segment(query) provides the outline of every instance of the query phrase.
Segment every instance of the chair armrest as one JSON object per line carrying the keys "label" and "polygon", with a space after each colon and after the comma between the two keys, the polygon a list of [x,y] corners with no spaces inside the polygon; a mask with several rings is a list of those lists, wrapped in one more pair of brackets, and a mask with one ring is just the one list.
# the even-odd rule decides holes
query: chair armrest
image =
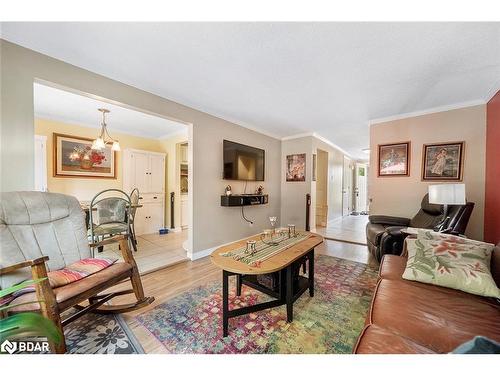
{"label": "chair armrest", "polygon": [[28,260],[15,264],[5,267],[0,268],[0,275],[1,275],[13,272],[19,269],[27,267],[33,267],[33,266],[47,262],[50,258],[48,256],[45,256],[31,260]]}
{"label": "chair armrest", "polygon": [[93,248],[102,246],[110,244],[119,242],[128,238],[128,235],[118,235],[106,239],[102,241],[89,244],[90,247]]}
{"label": "chair armrest", "polygon": [[402,229],[408,228],[405,226],[390,226],[385,228],[385,232],[390,235],[395,236],[402,235]]}
{"label": "chair armrest", "polygon": [[387,225],[392,226],[397,226],[408,227],[410,223],[410,219],[406,218],[389,216],[379,215],[370,215],[369,218],[370,223],[377,224]]}

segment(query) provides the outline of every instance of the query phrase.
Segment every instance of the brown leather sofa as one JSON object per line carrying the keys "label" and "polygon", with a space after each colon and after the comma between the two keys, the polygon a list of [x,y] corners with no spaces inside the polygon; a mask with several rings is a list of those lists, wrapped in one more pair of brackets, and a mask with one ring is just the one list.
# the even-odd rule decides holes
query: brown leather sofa
{"label": "brown leather sofa", "polygon": [[[364,328],[353,351],[357,354],[378,354],[449,353],[460,345],[476,336],[485,336],[500,343],[500,302],[494,299],[477,296],[456,290],[402,279],[407,260],[404,256],[385,255],[380,268],[378,281]],[[497,245],[492,256],[491,270],[496,283],[500,288],[500,245]]]}

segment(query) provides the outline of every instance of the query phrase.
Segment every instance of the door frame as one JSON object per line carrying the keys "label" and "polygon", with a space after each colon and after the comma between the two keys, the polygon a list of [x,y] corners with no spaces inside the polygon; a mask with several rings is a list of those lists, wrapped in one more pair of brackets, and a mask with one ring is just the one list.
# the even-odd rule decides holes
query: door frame
{"label": "door frame", "polygon": [[[39,191],[48,191],[48,185],[47,176],[48,172],[47,163],[47,136],[43,135],[39,135],[35,134],[34,139],[34,159],[35,159],[34,163],[35,167],[34,174],[34,190]],[[37,146],[38,142],[42,144],[43,151],[41,156],[43,161],[41,163],[42,167],[41,180],[40,184],[41,186],[41,190],[39,189],[37,180],[36,175],[37,177],[36,170]]]}

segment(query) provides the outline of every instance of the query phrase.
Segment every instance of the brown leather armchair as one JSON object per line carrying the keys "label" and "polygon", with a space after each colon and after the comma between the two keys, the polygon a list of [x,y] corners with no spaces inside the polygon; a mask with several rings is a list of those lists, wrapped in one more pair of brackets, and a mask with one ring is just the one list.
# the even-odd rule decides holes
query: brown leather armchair
{"label": "brown leather armchair", "polygon": [[[369,215],[369,222],[366,227],[366,232],[368,249],[379,262],[384,254],[389,254],[400,255],[402,251],[404,240],[406,236],[401,230],[407,227],[430,229],[439,230],[443,232],[457,235],[464,234],[471,214],[474,207],[474,203],[468,202],[464,205],[449,206],[446,218],[444,218],[443,206],[429,203],[428,194],[423,197],[421,204],[421,208],[413,218],[407,218],[377,215]],[[444,220],[446,219],[446,228],[440,228]]]}

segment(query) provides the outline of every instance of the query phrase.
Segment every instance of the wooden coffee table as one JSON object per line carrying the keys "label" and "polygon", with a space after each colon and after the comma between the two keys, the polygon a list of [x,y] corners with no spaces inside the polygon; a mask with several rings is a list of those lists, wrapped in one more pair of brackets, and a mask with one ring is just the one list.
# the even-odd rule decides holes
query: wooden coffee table
{"label": "wooden coffee table", "polygon": [[[222,269],[223,283],[222,293],[223,307],[223,337],[228,336],[228,323],[230,318],[283,305],[287,306],[287,322],[293,322],[293,304],[307,289],[312,298],[314,294],[314,248],[323,242],[323,237],[317,234],[305,232],[311,236],[263,261],[259,266],[248,265],[231,257],[220,255],[245,246],[248,239],[242,240],[216,249],[211,256],[212,263]],[[229,311],[229,276],[236,276],[236,295],[241,295],[241,285],[243,284],[275,298],[270,301],[235,309]],[[268,274],[277,273],[279,282],[277,290],[269,288],[257,282],[257,275]],[[293,270],[305,264],[306,261],[308,265],[308,277],[298,276],[294,285]],[[249,239],[260,241],[260,234]]]}

